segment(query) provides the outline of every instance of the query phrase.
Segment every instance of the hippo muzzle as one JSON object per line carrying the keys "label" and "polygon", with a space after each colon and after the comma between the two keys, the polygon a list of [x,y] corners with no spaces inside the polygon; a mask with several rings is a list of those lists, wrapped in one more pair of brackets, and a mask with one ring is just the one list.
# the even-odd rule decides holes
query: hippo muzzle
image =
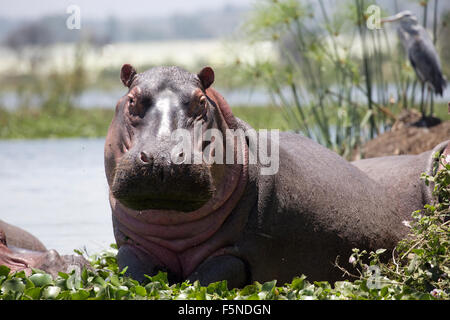
{"label": "hippo muzzle", "polygon": [[158,141],[152,140],[148,143],[136,143],[120,160],[115,169],[114,176],[111,187],[111,191],[114,197],[126,206],[134,210],[161,209],[184,211],[192,211],[201,207],[210,199],[215,190],[212,173],[209,166],[202,164],[178,164],[171,161],[170,150],[174,147],[170,140],[165,139]]}

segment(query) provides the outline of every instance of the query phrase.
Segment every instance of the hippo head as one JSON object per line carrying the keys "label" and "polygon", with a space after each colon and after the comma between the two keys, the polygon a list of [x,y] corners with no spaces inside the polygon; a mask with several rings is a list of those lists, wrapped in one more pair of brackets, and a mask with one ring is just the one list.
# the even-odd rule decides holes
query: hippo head
{"label": "hippo head", "polygon": [[[194,211],[201,207],[211,199],[220,188],[226,174],[226,165],[216,163],[184,161],[192,158],[195,152],[204,151],[208,146],[208,141],[193,144],[189,152],[179,151],[175,156],[182,160],[178,162],[173,161],[174,151],[180,142],[173,138],[173,131],[183,129],[185,133],[195,137],[195,128],[202,128],[202,132],[213,127],[225,133],[227,124],[215,101],[207,94],[207,90],[214,81],[214,72],[210,67],[206,67],[197,74],[193,74],[178,67],[156,67],[142,73],[137,73],[131,65],[126,64],[122,67],[120,76],[124,85],[129,88],[128,93],[119,99],[107,136],[105,146],[105,171],[112,196],[126,207],[135,210],[159,210]],[[208,152],[214,152],[210,145]]]}

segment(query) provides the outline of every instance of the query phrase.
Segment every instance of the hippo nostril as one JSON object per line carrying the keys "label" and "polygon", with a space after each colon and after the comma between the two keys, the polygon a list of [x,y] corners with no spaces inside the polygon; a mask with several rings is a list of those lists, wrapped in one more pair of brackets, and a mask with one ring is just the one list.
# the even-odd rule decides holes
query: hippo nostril
{"label": "hippo nostril", "polygon": [[153,162],[153,158],[152,156],[148,156],[145,152],[141,152],[140,154],[140,158],[143,163],[148,164],[152,164]]}

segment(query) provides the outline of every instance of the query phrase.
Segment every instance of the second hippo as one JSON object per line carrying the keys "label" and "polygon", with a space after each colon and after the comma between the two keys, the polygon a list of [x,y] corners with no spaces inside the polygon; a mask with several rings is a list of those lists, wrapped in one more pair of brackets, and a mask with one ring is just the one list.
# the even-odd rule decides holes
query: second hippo
{"label": "second hippo", "polygon": [[74,269],[80,271],[84,267],[90,268],[89,262],[81,256],[69,255],[59,255],[57,251],[53,250],[47,250],[43,244],[34,236],[28,232],[18,227],[12,225],[0,220],[0,264],[9,268],[11,272],[23,271],[28,275],[32,274],[32,269],[39,269],[48,273],[56,278],[59,272],[69,272]]}

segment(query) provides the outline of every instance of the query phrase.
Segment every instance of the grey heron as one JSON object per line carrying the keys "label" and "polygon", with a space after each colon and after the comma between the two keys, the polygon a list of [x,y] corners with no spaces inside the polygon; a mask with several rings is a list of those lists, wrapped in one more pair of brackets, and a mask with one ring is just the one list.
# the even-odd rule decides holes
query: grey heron
{"label": "grey heron", "polygon": [[[417,76],[422,83],[422,109],[423,107],[423,89],[425,84],[431,87],[436,94],[442,95],[446,86],[446,82],[442,74],[439,57],[428,33],[419,23],[415,15],[407,10],[396,14],[396,15],[381,19],[381,23],[399,21],[398,34],[408,55],[411,64],[414,69]],[[424,113],[423,108],[421,113]]]}

